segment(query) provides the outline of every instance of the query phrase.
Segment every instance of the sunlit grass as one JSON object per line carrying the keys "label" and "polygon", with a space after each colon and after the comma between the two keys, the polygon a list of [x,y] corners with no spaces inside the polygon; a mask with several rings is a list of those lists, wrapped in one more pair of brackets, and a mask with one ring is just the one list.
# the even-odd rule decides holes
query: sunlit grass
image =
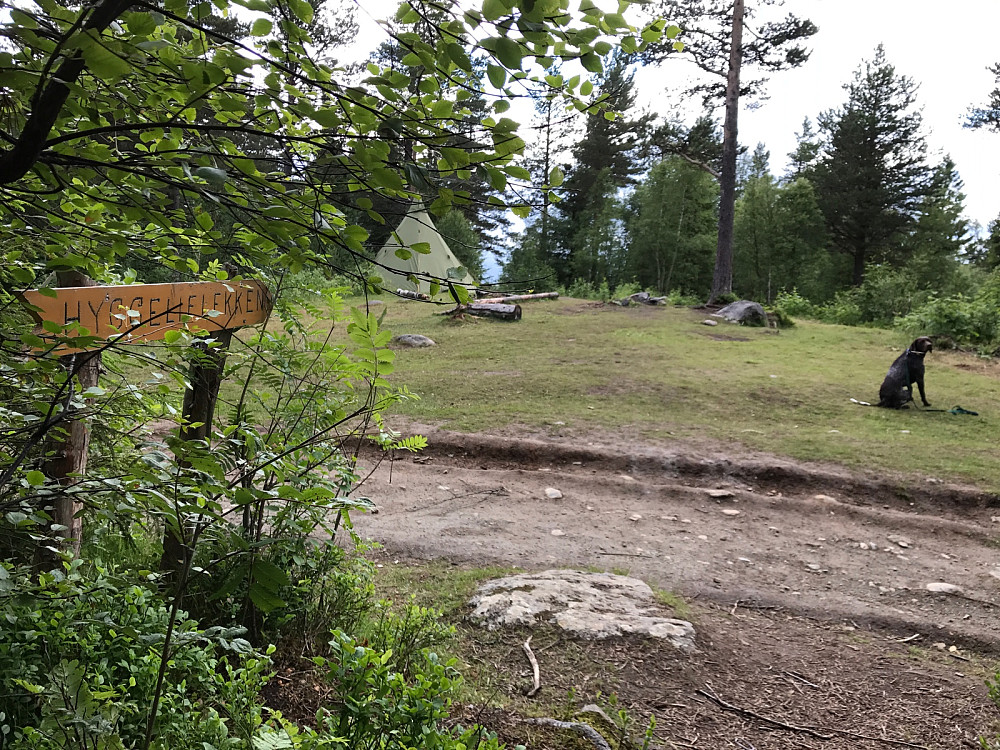
{"label": "sunlit grass", "polygon": [[437,341],[436,348],[400,350],[393,378],[422,397],[399,407],[399,413],[452,430],[475,431],[520,426],[543,431],[561,422],[571,434],[597,430],[621,431],[648,440],[695,439],[804,459],[832,461],[859,468],[883,469],[973,481],[990,487],[1000,486],[1000,461],[992,444],[990,422],[1000,409],[997,366],[970,354],[933,352],[927,360],[927,394],[934,407],[960,406],[980,412],[980,418],[917,410],[894,411],[856,406],[849,398],[873,401],[890,362],[908,343],[907,337],[888,331],[801,322],[779,333],[725,324],[704,326],[705,313],[681,308],[615,308],[569,299],[524,304],[524,318],[515,324],[475,319],[460,323],[433,314],[440,308],[388,299],[385,324],[396,333],[423,333]]}

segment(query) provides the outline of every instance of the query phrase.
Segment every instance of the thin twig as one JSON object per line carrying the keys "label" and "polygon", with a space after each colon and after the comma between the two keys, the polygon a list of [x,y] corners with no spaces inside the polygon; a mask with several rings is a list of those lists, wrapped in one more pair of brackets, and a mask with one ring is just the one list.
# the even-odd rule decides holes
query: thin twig
{"label": "thin twig", "polygon": [[821,689],[819,685],[817,685],[809,681],[804,677],[800,674],[794,671],[788,670],[782,670],[783,673],[795,679],[812,688]]}
{"label": "thin twig", "polygon": [[540,681],[540,670],[537,660],[530,647],[531,636],[529,636],[522,646],[524,652],[528,659],[533,671],[533,686],[531,690],[525,694],[528,697],[532,697],[539,691],[541,686]]}
{"label": "thin twig", "polygon": [[604,552],[598,552],[598,555],[609,556],[635,557],[640,558],[652,559],[656,556],[650,555],[634,553],[605,552]]}

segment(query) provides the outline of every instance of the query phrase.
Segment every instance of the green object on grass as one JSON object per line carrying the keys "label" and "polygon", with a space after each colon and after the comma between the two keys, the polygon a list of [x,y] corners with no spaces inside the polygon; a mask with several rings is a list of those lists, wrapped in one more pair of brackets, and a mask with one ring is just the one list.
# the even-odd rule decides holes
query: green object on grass
{"label": "green object on grass", "polygon": [[978,412],[967,410],[959,406],[954,406],[949,412],[950,414],[959,415],[966,415],[979,416]]}

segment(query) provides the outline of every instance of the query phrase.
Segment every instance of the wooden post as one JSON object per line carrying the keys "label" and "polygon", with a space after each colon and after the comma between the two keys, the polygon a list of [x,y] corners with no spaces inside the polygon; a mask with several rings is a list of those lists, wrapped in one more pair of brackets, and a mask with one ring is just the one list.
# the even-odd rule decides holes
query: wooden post
{"label": "wooden post", "polygon": [[[86,472],[90,437],[90,431],[84,419],[71,418],[67,422],[53,429],[47,442],[44,472],[66,488],[78,483],[78,476]],[[82,535],[82,519],[78,516],[81,508],[69,493],[58,494],[52,509],[52,523],[62,527],[50,532],[52,536],[62,539],[63,548],[79,554]],[[77,379],[81,391],[98,385],[100,370],[100,353],[77,352],[60,357],[60,361],[66,369],[68,377]],[[57,274],[59,287],[91,287],[97,284],[80,271],[64,271]],[[36,561],[39,565],[56,564],[58,559],[54,552],[43,546],[37,550]]]}
{"label": "wooden post", "polygon": [[[211,440],[211,429],[229,347],[233,334],[232,329],[221,329],[212,334],[217,346],[209,347],[206,341],[196,342],[193,346],[200,350],[191,365],[189,375],[190,388],[185,393],[182,412],[184,421],[179,436],[183,440]],[[193,553],[185,528],[183,517],[178,516],[176,528],[166,527],[164,531],[162,555],[160,565],[161,572],[176,576],[188,563]]]}

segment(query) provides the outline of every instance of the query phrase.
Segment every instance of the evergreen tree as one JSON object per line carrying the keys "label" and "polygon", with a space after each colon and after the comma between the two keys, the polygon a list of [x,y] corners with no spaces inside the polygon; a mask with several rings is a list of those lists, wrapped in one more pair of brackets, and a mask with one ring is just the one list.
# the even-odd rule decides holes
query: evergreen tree
{"label": "evergreen tree", "polygon": [[906,244],[910,258],[907,267],[919,288],[940,291],[948,291],[962,258],[973,241],[968,221],[964,217],[964,201],[963,184],[950,157],[946,157],[932,174],[927,195],[923,199],[920,208],[920,215]]}
{"label": "evergreen tree", "polygon": [[808,177],[812,170],[820,153],[822,146],[819,135],[814,129],[811,119],[807,117],[803,120],[802,130],[796,134],[797,144],[795,150],[788,154],[789,165],[785,180],[793,181],[801,177]]}
{"label": "evergreen tree", "polygon": [[677,156],[671,156],[654,165],[645,181],[636,188],[630,198],[626,223],[628,235],[628,257],[627,274],[644,288],[657,290],[661,295],[677,288],[687,293],[702,294],[711,280],[717,218],[718,185],[707,172]]}
{"label": "evergreen tree", "polygon": [[847,102],[839,109],[827,111],[820,116],[819,125],[825,139],[823,151],[812,176],[835,250],[846,254],[852,259],[851,284],[860,286],[868,263],[894,262],[899,266],[902,259],[893,255],[915,222],[922,202],[930,189],[929,173],[926,163],[926,145],[921,130],[921,114],[915,107],[916,84],[910,78],[898,75],[879,45],[873,59],[862,63],[851,82],[844,87],[848,94]]}
{"label": "evergreen tree", "polygon": [[482,248],[482,239],[472,226],[466,216],[460,210],[452,208],[445,215],[437,219],[435,223],[438,230],[456,257],[472,276],[482,283],[485,270]]}
{"label": "evergreen tree", "polygon": [[663,158],[672,155],[678,156],[708,173],[715,179],[719,180],[722,160],[722,135],[710,112],[701,114],[693,125],[688,127],[678,122],[667,121],[656,129],[651,138],[651,144],[658,149]]}
{"label": "evergreen tree", "polygon": [[[560,234],[569,240],[556,255],[557,261],[554,265],[561,282],[568,286],[576,277],[595,284],[603,280],[600,275],[607,267],[596,253],[607,245],[604,239],[613,236],[615,229],[609,224],[617,218],[614,195],[618,189],[633,184],[636,176],[642,171],[648,141],[647,130],[652,118],[646,113],[633,119],[627,115],[635,105],[634,76],[624,55],[615,55],[598,82],[598,94],[618,116],[609,118],[601,114],[588,115],[584,137],[571,149],[574,161],[564,185],[564,198],[558,206],[567,223]],[[595,221],[606,221],[609,225],[601,228],[593,226]]]}
{"label": "evergreen tree", "polygon": [[705,103],[723,101],[725,108],[720,183],[720,201],[716,259],[709,301],[731,292],[733,253],[732,242],[737,185],[738,115],[740,97],[761,95],[768,73],[796,67],[808,59],[809,53],[799,42],[815,34],[818,29],[811,21],[790,14],[780,21],[757,24],[744,36],[744,27],[758,8],[780,4],[777,0],[750,0],[749,8],[744,0],[660,0],[654,10],[685,29],[683,47],[663,43],[652,45],[646,54],[647,59],[661,60],[674,54],[684,55],[712,79],[689,88],[688,93],[701,94]]}
{"label": "evergreen tree", "polygon": [[[448,139],[429,143],[417,143],[410,139],[397,140],[395,147],[397,157],[425,197],[431,199],[443,190],[452,196],[452,204],[461,211],[479,237],[483,248],[499,254],[498,244],[510,225],[505,209],[489,198],[499,199],[506,187],[502,173],[481,169],[440,175],[438,166],[443,149],[475,150],[488,148],[488,137],[482,127],[482,121],[490,115],[490,104],[482,89],[486,74],[486,60],[472,54],[472,46],[462,37],[453,38],[446,29],[458,7],[453,0],[444,2],[415,0],[410,6],[417,10],[421,20],[415,24],[389,23],[391,38],[379,45],[370,57],[375,63],[409,75],[411,82],[407,93],[412,97],[427,96],[418,83],[425,64],[416,60],[405,37],[400,32],[404,29],[432,45],[447,37],[446,42],[465,48],[475,85],[455,85],[446,80],[438,83],[439,95],[454,97],[460,104],[452,123]],[[371,227],[372,247],[380,247],[383,236],[388,237],[390,228]],[[385,207],[385,213],[404,216],[408,207]],[[447,210],[446,202],[441,201],[433,210]]]}
{"label": "evergreen tree", "polygon": [[[560,156],[566,149],[566,140],[569,134],[573,118],[560,103],[556,95],[557,89],[549,85],[543,89],[532,92],[535,114],[531,129],[537,134],[535,138],[529,138],[528,157],[525,161],[534,185],[541,186],[540,210],[536,225],[529,229],[535,236],[531,245],[540,262],[547,265],[555,259],[559,244],[556,233],[559,222],[555,215],[553,200],[559,200],[564,193],[562,188],[564,177],[563,169],[559,164]],[[560,75],[557,68],[555,74]]]}
{"label": "evergreen tree", "polygon": [[1000,132],[1000,63],[988,68],[994,75],[996,84],[989,96],[989,101],[986,106],[970,108],[965,126],[974,129],[985,127],[996,132]]}
{"label": "evergreen tree", "polygon": [[991,271],[1000,268],[1000,216],[989,223],[987,231],[988,235],[984,241],[984,245],[982,265]]}
{"label": "evergreen tree", "polygon": [[513,292],[554,291],[558,286],[557,276],[551,265],[545,262],[543,253],[539,245],[540,238],[539,223],[527,227],[525,232],[513,236],[513,244],[507,258],[503,263],[499,281],[503,289]]}

